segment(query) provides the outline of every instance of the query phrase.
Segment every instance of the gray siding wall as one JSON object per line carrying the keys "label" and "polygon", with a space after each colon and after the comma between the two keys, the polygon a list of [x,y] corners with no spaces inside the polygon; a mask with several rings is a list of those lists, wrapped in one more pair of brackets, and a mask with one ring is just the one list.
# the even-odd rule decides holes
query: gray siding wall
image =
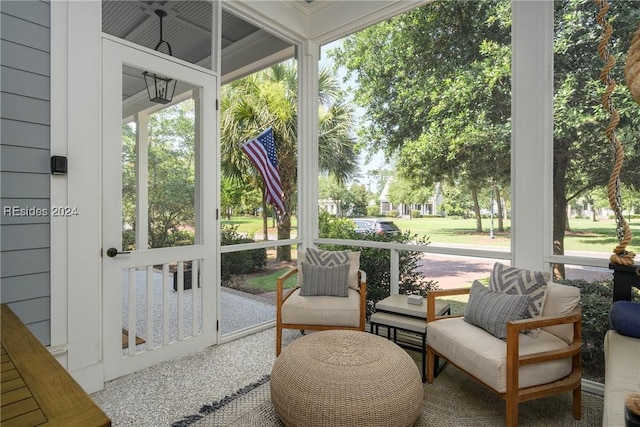
{"label": "gray siding wall", "polygon": [[[0,197],[2,213],[0,217],[0,261],[1,270],[0,296],[2,303],[7,303],[43,344],[50,345],[50,219],[42,210],[50,211],[50,5],[48,1],[23,0],[11,1],[1,0],[0,5],[0,73]],[[13,209],[26,209],[22,213]]]}

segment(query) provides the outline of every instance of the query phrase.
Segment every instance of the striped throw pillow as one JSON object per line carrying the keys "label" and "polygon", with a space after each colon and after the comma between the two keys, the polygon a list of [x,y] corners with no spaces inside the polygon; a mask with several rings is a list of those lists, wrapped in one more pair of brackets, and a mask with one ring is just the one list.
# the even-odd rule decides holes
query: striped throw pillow
{"label": "striped throw pillow", "polygon": [[318,266],[303,262],[301,264],[303,280],[302,278],[300,296],[325,296],[348,297],[348,286],[347,282],[349,273],[349,264],[345,264],[334,266]]}
{"label": "striped throw pillow", "polygon": [[529,296],[525,295],[512,295],[492,291],[475,280],[470,290],[468,303],[465,310],[464,321],[479,327],[485,330],[500,339],[506,339],[508,322],[525,318],[529,302]]}

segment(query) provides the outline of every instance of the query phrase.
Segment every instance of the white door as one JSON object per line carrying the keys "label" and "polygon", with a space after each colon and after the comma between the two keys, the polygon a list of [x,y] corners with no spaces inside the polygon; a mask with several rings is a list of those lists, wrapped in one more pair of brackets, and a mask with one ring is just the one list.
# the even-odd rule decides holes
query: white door
{"label": "white door", "polygon": [[[105,379],[109,380],[217,343],[217,300],[219,277],[217,257],[218,222],[216,218],[219,145],[217,141],[216,78],[213,73],[154,52],[104,37],[103,42],[103,170],[103,250],[103,344]],[[177,82],[172,102],[164,104],[151,101],[144,84],[144,71],[147,76],[170,78]]]}

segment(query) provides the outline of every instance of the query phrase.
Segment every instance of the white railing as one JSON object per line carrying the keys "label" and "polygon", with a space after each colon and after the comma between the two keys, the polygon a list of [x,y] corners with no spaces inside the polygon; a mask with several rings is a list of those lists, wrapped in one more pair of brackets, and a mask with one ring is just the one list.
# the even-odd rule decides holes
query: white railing
{"label": "white railing", "polygon": [[[123,269],[122,309],[123,327],[128,332],[127,345],[122,355],[132,357],[141,352],[150,351],[200,335],[202,331],[202,301],[200,277],[200,259],[191,259],[164,263],[159,265],[133,266]],[[144,338],[145,343],[136,345],[137,336]],[[190,271],[184,269],[187,262],[191,263]]]}

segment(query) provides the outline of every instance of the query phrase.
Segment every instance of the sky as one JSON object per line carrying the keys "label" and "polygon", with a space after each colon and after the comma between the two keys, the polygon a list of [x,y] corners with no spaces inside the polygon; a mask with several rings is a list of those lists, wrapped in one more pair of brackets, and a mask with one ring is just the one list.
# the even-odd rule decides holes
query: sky
{"label": "sky", "polygon": [[[383,153],[380,151],[374,153],[368,162],[366,158],[368,153],[364,152],[360,154],[359,159],[361,177],[356,180],[367,185],[370,190],[375,191],[374,186],[367,177],[367,172],[371,170],[381,169],[387,166]],[[322,45],[321,54],[320,67],[325,66],[333,68],[334,62],[326,52],[341,45],[341,39],[323,46]],[[338,80],[344,89],[350,86],[355,87],[358,83],[352,78],[345,82],[343,82],[346,75],[346,70],[341,67],[337,70]],[[362,121],[365,114],[365,110],[354,103],[358,124]]]}

